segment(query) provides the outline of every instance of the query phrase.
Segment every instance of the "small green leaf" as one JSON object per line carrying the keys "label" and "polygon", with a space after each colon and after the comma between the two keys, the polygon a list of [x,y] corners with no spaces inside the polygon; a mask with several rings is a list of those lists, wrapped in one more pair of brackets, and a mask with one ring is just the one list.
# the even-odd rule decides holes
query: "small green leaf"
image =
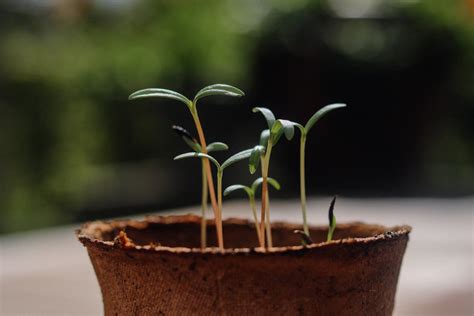
{"label": "small green leaf", "polygon": [[214,143],[210,143],[207,147],[207,151],[210,152],[221,151],[228,150],[229,146],[224,143],[220,142],[212,142]]}
{"label": "small green leaf", "polygon": [[268,140],[270,136],[270,130],[268,129],[266,129],[262,131],[260,135],[260,145],[266,147],[268,143]]}
{"label": "small green leaf", "polygon": [[213,162],[218,169],[221,169],[221,166],[216,159],[209,155],[202,153],[191,152],[187,153],[181,154],[175,157],[174,156],[174,160],[179,160],[183,159],[196,157],[201,158],[206,158]]}
{"label": "small green leaf", "polygon": [[223,195],[226,196],[231,193],[238,190],[244,190],[247,194],[249,197],[253,196],[253,192],[252,192],[251,188],[248,187],[240,184],[235,184],[237,185],[232,185],[226,188],[224,191]]}
{"label": "small green leaf", "polygon": [[294,134],[294,127],[296,123],[293,122],[288,120],[281,119],[277,120],[280,121],[282,125],[284,134],[287,139],[287,140],[291,140],[293,138]]}
{"label": "small green leaf", "polygon": [[222,165],[222,170],[235,163],[244,159],[245,159],[249,158],[251,153],[253,149],[248,149],[243,151],[242,151],[228,158]]}
{"label": "small green leaf", "polygon": [[201,147],[197,140],[185,129],[181,126],[173,125],[172,128],[186,143],[191,149],[197,152],[201,152]]}
{"label": "small green leaf", "polygon": [[[277,180],[274,179],[270,177],[268,177],[267,180],[268,183],[273,186],[276,190],[280,190],[280,185]],[[255,192],[258,187],[259,186],[260,186],[263,181],[263,180],[262,176],[254,181],[251,187],[254,192]]]}
{"label": "small green leaf", "polygon": [[260,145],[256,145],[252,150],[249,159],[249,170],[251,174],[254,174],[258,168],[260,161],[261,155],[265,153],[265,147],[264,147]]}
{"label": "small green leaf", "polygon": [[335,104],[328,105],[324,107],[315,113],[308,121],[305,126],[305,130],[307,134],[311,128],[315,125],[315,123],[325,115],[331,111],[340,108],[346,107],[346,104],[339,103],[335,103]]}
{"label": "small green leaf", "polygon": [[141,98],[149,98],[156,97],[167,98],[177,100],[182,102],[188,106],[189,107],[193,106],[192,105],[192,101],[187,98],[183,95],[174,91],[166,89],[156,88],[147,88],[149,89],[144,89],[137,91],[133,93],[129,96],[129,100],[131,100]]}
{"label": "small green leaf", "polygon": [[245,93],[241,90],[235,87],[229,85],[223,84],[215,84],[206,87],[202,89],[195,95],[194,99],[194,103],[195,103],[200,99],[207,96],[218,95],[222,95],[236,97],[240,97],[245,95]]}
{"label": "small green leaf", "polygon": [[335,230],[336,226],[336,218],[334,214],[334,208],[336,200],[336,196],[332,199],[328,213],[329,225],[328,230],[327,241],[328,241],[332,240],[333,234]]}
{"label": "small green leaf", "polygon": [[255,113],[260,112],[264,117],[270,130],[271,130],[275,122],[275,117],[271,110],[267,109],[269,108],[260,107],[256,107],[251,110]]}

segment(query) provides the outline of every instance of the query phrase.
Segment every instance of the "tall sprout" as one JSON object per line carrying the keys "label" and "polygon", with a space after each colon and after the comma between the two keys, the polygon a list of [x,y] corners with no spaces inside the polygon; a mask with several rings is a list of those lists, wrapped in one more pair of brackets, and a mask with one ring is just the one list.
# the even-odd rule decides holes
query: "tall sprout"
{"label": "tall sprout", "polygon": [[319,120],[325,115],[333,110],[341,108],[346,107],[346,104],[339,103],[335,103],[324,107],[315,113],[308,121],[304,127],[300,124],[296,124],[300,131],[301,136],[300,137],[300,193],[301,205],[303,220],[303,230],[306,235],[311,239],[308,225],[307,220],[306,191],[305,178],[305,152],[307,136],[309,132],[316,123]]}
{"label": "tall sprout", "polygon": [[[261,214],[260,229],[262,236],[265,231],[265,225],[267,222],[267,229],[268,235],[267,239],[269,247],[272,247],[271,240],[271,225],[268,217],[268,221],[266,221],[266,213],[269,213],[268,206],[269,201],[268,186],[268,175],[272,148],[276,145],[283,133],[288,140],[293,139],[295,123],[282,119],[275,119],[274,114],[269,109],[262,107],[255,107],[253,110],[254,113],[260,112],[264,117],[268,126],[268,132],[264,131],[262,133],[260,141],[261,145],[255,146],[252,151],[249,161],[249,168],[251,173],[254,173],[257,169],[259,164],[261,163],[262,178],[262,193]],[[265,246],[265,238],[263,238]]]}
{"label": "tall sprout", "polygon": [[[255,196],[258,188],[263,182],[263,178],[261,177],[254,181],[250,187],[244,185],[238,184],[232,185],[228,187],[224,190],[224,197],[231,193],[240,190],[246,191],[248,197],[250,206],[252,211],[256,231],[260,247],[264,247],[263,237],[259,228],[259,223],[256,210]],[[273,186],[275,189],[280,190],[280,184],[274,179],[269,177],[267,180],[269,184]]]}
{"label": "tall sprout", "polygon": [[[201,204],[201,249],[206,248],[207,240],[207,236],[206,219],[208,194],[207,179],[204,159],[201,159],[201,179],[202,183]],[[174,125],[173,124],[172,128],[194,152],[200,153],[202,152],[201,147],[199,143],[187,130],[180,126]],[[213,142],[207,146],[207,152],[220,151],[227,150],[228,146],[224,143],[220,142]]]}
{"label": "tall sprout", "polygon": [[[203,153],[191,152],[182,154],[175,157],[174,160],[177,160],[189,158],[205,158],[209,160],[216,166],[217,172],[217,204],[219,217],[216,221],[216,230],[220,230],[222,233],[222,185],[223,173],[226,168],[235,163],[242,160],[249,158],[251,153],[251,149],[237,153],[226,160],[221,164],[213,157],[207,154]],[[222,244],[219,244],[219,247],[222,251],[224,248],[224,244],[222,240]],[[217,228],[217,224],[221,226]]]}
{"label": "tall sprout", "polygon": [[[197,108],[197,104],[199,100],[205,97],[218,95],[225,96],[240,97],[244,95],[243,91],[235,87],[224,84],[214,84],[201,89],[194,97],[192,101],[180,93],[171,90],[159,88],[150,88],[137,91],[133,93],[129,96],[129,100],[143,98],[166,98],[180,101],[186,105],[192,116],[198,135],[203,154],[207,154],[207,145],[205,137],[198,113]],[[216,229],[218,244],[221,249],[223,249],[223,242],[222,223],[220,223],[222,217],[219,213],[219,209],[217,203],[210,163],[207,157],[203,159],[205,168],[209,194],[213,208],[216,224]]]}

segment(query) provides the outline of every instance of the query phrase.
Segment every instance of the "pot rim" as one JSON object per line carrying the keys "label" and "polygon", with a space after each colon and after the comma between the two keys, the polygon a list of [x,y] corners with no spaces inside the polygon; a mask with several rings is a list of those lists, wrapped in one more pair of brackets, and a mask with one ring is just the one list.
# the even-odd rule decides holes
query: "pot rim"
{"label": "pot rim", "polygon": [[[343,244],[351,245],[362,244],[366,244],[397,239],[411,232],[412,227],[408,225],[400,225],[389,227],[377,224],[368,224],[363,222],[357,221],[339,224],[338,227],[362,226],[383,231],[382,233],[367,237],[351,237],[335,240],[320,242],[305,246],[300,245],[266,248],[257,247],[251,248],[225,248],[223,252],[217,247],[206,247],[204,250],[199,247],[194,248],[184,247],[173,247],[157,245],[136,245],[124,247],[112,241],[105,241],[94,237],[94,232],[102,230],[119,229],[128,226],[132,226],[139,229],[144,229],[151,223],[169,224],[190,223],[200,224],[202,217],[190,214],[185,215],[180,215],[158,216],[159,215],[146,216],[143,220],[121,219],[105,221],[94,221],[84,223],[80,228],[75,231],[76,236],[83,245],[87,247],[91,246],[103,249],[120,249],[124,251],[135,251],[153,253],[196,254],[248,254],[252,253],[259,254],[299,253],[314,249],[326,249]],[[224,223],[242,225],[255,225],[250,220],[241,218],[228,218],[223,221]],[[273,228],[284,227],[292,229],[298,229],[301,225],[283,221],[276,221],[271,223]],[[213,224],[214,220],[208,220],[208,224]],[[313,228],[321,228],[324,226],[310,226]]]}

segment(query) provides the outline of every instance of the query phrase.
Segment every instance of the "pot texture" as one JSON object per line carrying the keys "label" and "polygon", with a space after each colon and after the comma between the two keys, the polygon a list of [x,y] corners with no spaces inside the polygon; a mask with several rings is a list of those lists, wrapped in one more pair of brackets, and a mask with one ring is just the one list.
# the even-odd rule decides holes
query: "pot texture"
{"label": "pot texture", "polygon": [[[89,222],[76,232],[79,240],[86,246],[101,288],[106,315],[329,315],[392,315],[399,272],[411,228],[407,226],[386,227],[361,223],[338,224],[333,241],[324,242],[328,228],[312,227],[311,234],[316,243],[307,247],[301,246],[299,236],[292,232],[301,226],[285,223],[272,224],[274,248],[265,251],[257,247],[257,238],[253,224],[245,220],[229,219],[224,222],[224,232],[226,249],[223,254],[216,248],[199,249],[200,217],[188,216],[150,217],[143,221]],[[208,243],[215,246],[215,228],[209,221],[208,230]],[[119,232],[124,230],[128,238]]]}

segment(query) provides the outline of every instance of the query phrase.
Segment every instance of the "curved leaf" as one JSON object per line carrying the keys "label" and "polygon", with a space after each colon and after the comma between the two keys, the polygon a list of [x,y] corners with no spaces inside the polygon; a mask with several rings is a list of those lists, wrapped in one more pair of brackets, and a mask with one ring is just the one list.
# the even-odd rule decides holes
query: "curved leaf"
{"label": "curved leaf", "polygon": [[283,132],[283,126],[279,119],[278,121],[277,119],[273,125],[270,131],[270,137],[271,141],[273,144],[274,145],[278,142]]}
{"label": "curved leaf", "polygon": [[187,98],[183,95],[174,91],[166,89],[156,88],[147,88],[149,89],[145,89],[139,90],[133,93],[129,96],[129,100],[131,100],[141,98],[149,98],[156,97],[167,98],[177,100],[182,102],[188,106],[189,107],[193,106],[192,105],[192,101]]}
{"label": "curved leaf", "polygon": [[[273,186],[276,190],[280,190],[280,185],[277,180],[274,179],[270,177],[268,177],[267,180],[268,183]],[[262,176],[254,181],[251,187],[253,192],[255,192],[258,187],[259,186],[260,186],[263,181],[263,180]]]}
{"label": "curved leaf", "polygon": [[237,185],[232,185],[226,188],[224,191],[223,195],[226,196],[231,193],[238,190],[244,190],[250,198],[253,194],[252,189],[248,187],[240,184],[235,184]]}
{"label": "curved leaf", "polygon": [[287,139],[287,140],[291,140],[293,137],[295,132],[294,130],[294,126],[298,123],[295,123],[291,121],[283,119],[278,119],[274,124],[270,132],[272,143],[275,145],[278,141],[283,133]]}
{"label": "curved leaf", "polygon": [[186,143],[191,149],[197,152],[201,152],[201,147],[199,143],[187,130],[180,126],[174,125],[173,124],[172,128]]}
{"label": "curved leaf", "polygon": [[248,149],[243,151],[242,151],[228,158],[222,165],[222,170],[235,163],[244,159],[245,159],[249,158],[251,153],[253,149]]}
{"label": "curved leaf", "polygon": [[275,122],[275,117],[271,110],[267,109],[269,108],[261,107],[256,107],[251,110],[255,113],[260,112],[264,117],[270,130],[271,130]]}
{"label": "curved leaf", "polygon": [[334,214],[334,206],[336,201],[336,197],[335,195],[330,204],[330,207],[328,213],[329,225],[328,230],[327,241],[328,241],[332,240],[333,234],[335,230],[336,226],[336,218]]}
{"label": "curved leaf", "polygon": [[288,120],[281,119],[277,120],[280,121],[282,125],[284,134],[287,139],[287,140],[291,140],[293,137],[295,132],[294,130],[294,126],[297,124],[293,122]]}
{"label": "curved leaf", "polygon": [[215,142],[211,143],[206,147],[208,152],[222,151],[227,150],[228,150],[229,146],[224,143],[220,142]]}
{"label": "curved leaf", "polygon": [[324,107],[315,113],[308,121],[305,126],[306,133],[308,133],[310,129],[314,126],[316,122],[320,119],[326,114],[333,110],[340,108],[346,107],[346,104],[340,103],[334,103],[336,104],[331,104]]}
{"label": "curved leaf", "polygon": [[179,160],[183,159],[196,157],[199,158],[206,158],[213,162],[218,169],[221,169],[221,166],[216,159],[211,156],[207,154],[202,153],[190,152],[188,153],[186,153],[178,155],[179,156],[174,157],[174,160]]}
{"label": "curved leaf", "polygon": [[268,143],[268,140],[270,136],[270,130],[268,129],[266,129],[262,131],[260,135],[260,145],[266,147]]}
{"label": "curved leaf", "polygon": [[249,170],[251,174],[254,174],[258,168],[260,161],[261,155],[265,153],[265,147],[260,145],[256,145],[252,150],[249,159]]}
{"label": "curved leaf", "polygon": [[229,85],[223,84],[215,84],[206,87],[202,89],[195,95],[193,103],[194,102],[195,103],[200,99],[204,97],[215,95],[222,95],[236,97],[240,97],[245,95],[245,93],[241,90],[235,87]]}

